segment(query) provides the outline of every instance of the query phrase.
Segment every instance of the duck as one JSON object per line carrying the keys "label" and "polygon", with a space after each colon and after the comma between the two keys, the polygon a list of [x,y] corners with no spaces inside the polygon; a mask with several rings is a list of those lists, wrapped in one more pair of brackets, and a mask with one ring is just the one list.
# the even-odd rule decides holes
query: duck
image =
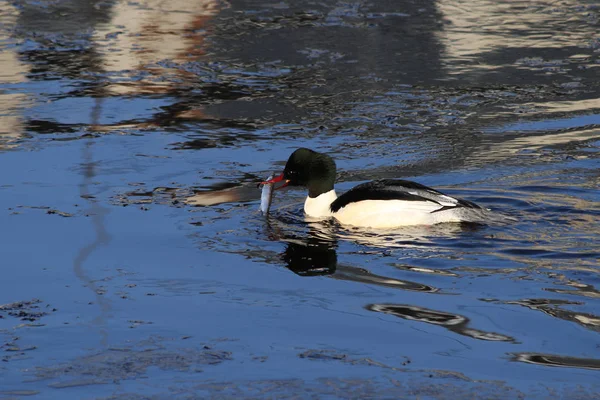
{"label": "duck", "polygon": [[336,176],[336,163],[330,155],[305,148],[299,148],[291,154],[281,174],[261,183],[266,184],[285,183],[275,188],[278,190],[286,186],[297,186],[304,187],[309,191],[304,204],[304,211],[307,217],[320,220],[333,218],[343,225],[368,228],[392,228],[417,225],[431,225],[449,222],[470,222],[481,223],[485,217],[485,209],[470,201],[453,197],[421,184],[403,179],[380,179],[360,184],[338,196],[334,187]]}

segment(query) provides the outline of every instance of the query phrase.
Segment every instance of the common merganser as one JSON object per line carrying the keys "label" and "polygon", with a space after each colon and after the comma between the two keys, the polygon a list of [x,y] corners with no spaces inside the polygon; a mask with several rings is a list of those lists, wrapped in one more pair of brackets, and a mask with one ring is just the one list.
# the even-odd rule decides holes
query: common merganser
{"label": "common merganser", "polygon": [[305,148],[299,148],[291,154],[281,175],[264,182],[270,184],[285,181],[278,189],[288,185],[295,186],[305,186],[308,190],[308,196],[304,204],[304,211],[308,217],[323,219],[333,217],[341,223],[358,227],[385,228],[413,225],[431,225],[444,222],[482,222],[486,210],[472,202],[452,197],[418,183],[397,179],[381,179],[358,185],[338,197],[334,189],[336,174],[336,166],[334,160],[328,155]]}

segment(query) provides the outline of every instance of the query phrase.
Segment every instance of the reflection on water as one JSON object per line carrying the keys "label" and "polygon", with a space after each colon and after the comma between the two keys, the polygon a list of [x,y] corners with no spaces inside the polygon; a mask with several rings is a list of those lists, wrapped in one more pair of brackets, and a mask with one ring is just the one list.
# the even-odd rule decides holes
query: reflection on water
{"label": "reflection on water", "polygon": [[590,98],[592,99],[572,100],[566,100],[560,101],[556,100],[547,102],[543,102],[523,104],[522,106],[530,110],[528,113],[532,115],[539,114],[545,118],[552,117],[552,114],[557,114],[573,112],[583,113],[600,111],[600,98]]}
{"label": "reflection on water", "polygon": [[578,368],[600,370],[600,359],[586,358],[582,358],[549,354],[529,353],[515,353],[513,360],[533,364],[545,366]]}
{"label": "reflection on water", "polygon": [[600,298],[600,291],[593,286],[588,284],[584,284],[577,282],[566,280],[566,282],[560,282],[564,285],[574,287],[574,289],[547,288],[546,289],[547,291],[556,293],[573,295],[578,296],[582,296],[596,299]]}
{"label": "reflection on water", "polygon": [[[106,347],[107,343],[108,333],[106,329],[106,320],[111,309],[111,303],[103,296],[105,289],[99,287],[91,277],[90,273],[87,269],[89,268],[88,261],[93,252],[97,251],[99,247],[107,245],[111,237],[107,230],[105,223],[105,216],[110,212],[107,208],[97,202],[94,196],[91,192],[92,188],[92,183],[97,174],[96,170],[97,166],[94,157],[94,141],[86,141],[81,148],[82,159],[80,165],[82,180],[79,185],[81,198],[85,199],[90,205],[86,211],[90,217],[90,221],[95,234],[93,239],[87,244],[79,249],[73,260],[73,268],[75,276],[93,293],[96,302],[100,308],[100,315],[92,322],[97,325],[102,338],[102,345]],[[96,121],[102,111],[102,101],[98,100],[97,105],[91,118]]]}
{"label": "reflection on water", "polygon": [[[478,71],[484,72],[505,67],[497,62],[503,52],[513,56],[513,62],[529,54],[544,54],[544,50],[569,46],[588,46],[596,26],[589,12],[596,12],[596,7],[592,4],[586,5],[579,1],[563,1],[558,5],[554,2],[539,0],[527,2],[500,2],[488,0],[438,0],[435,5],[444,18],[444,29],[439,31],[438,36],[443,45],[445,59],[452,73],[460,73]],[[541,52],[532,52],[532,48]],[[543,66],[552,66],[551,62]]]}
{"label": "reflection on water", "polygon": [[512,301],[507,301],[503,304],[513,304],[525,306],[533,310],[541,311],[553,317],[577,323],[587,328],[598,331],[600,332],[600,316],[587,313],[580,313],[559,307],[562,305],[566,306],[571,305],[582,305],[582,302],[576,302],[557,299],[522,299],[524,300]]}
{"label": "reflection on water", "polygon": [[298,221],[293,214],[284,220],[271,217],[267,219],[267,229],[271,232],[269,239],[287,244],[282,257],[288,269],[299,275],[308,276],[330,275],[335,279],[406,290],[435,293],[439,290],[434,287],[415,282],[375,274],[364,268],[360,268],[338,263],[337,249],[339,240],[348,240],[348,238],[340,234],[336,223],[329,221],[311,222],[307,224],[309,229],[307,233],[298,232]]}
{"label": "reflection on water", "polygon": [[420,267],[418,267],[407,265],[392,264],[395,268],[408,271],[428,274],[432,274],[444,276],[455,277],[459,277],[460,275],[450,271]]}
{"label": "reflection on water", "polygon": [[290,270],[295,273],[302,276],[331,275],[336,273],[337,265],[337,254],[335,248],[335,242],[330,243],[324,242],[316,238],[311,238],[305,242],[295,243],[288,239],[283,256],[283,261]]}
{"label": "reflection on water", "polygon": [[[0,223],[6,248],[32,249],[31,236],[43,228],[62,239],[42,261],[56,269],[56,280],[71,287],[88,286],[81,294],[57,294],[51,281],[43,288],[69,311],[58,308],[56,320],[71,312],[89,322],[88,295],[100,309],[101,317],[95,321],[107,338],[142,339],[158,331],[197,346],[209,337],[234,338],[236,359],[268,377],[286,372],[304,382],[305,374],[296,346],[319,347],[313,354],[342,347],[368,361],[358,373],[379,383],[376,366],[389,357],[391,341],[405,359],[421,355],[424,368],[434,370],[450,365],[456,376],[489,377],[522,387],[522,381],[592,385],[588,369],[597,370],[598,335],[600,203],[599,142],[598,25],[600,9],[590,2],[438,0],[434,1],[384,0],[374,2],[213,0],[18,1],[0,3],[0,161],[3,167]],[[305,219],[301,209],[305,190],[278,191],[269,217],[257,212],[260,192],[254,184],[270,171],[280,170],[290,150],[303,145],[331,153],[338,161],[340,193],[368,179],[409,178],[513,217],[486,225],[449,224],[384,231],[366,231]],[[65,375],[71,355],[99,346],[75,329],[87,322],[74,322],[62,331],[78,340],[38,347],[28,359],[0,370],[21,386],[17,371],[30,370],[49,356],[63,358],[52,379]],[[94,274],[110,265],[125,265],[133,274],[123,278],[131,295],[126,305],[110,295],[123,290],[112,281],[94,287]],[[58,222],[26,214],[31,197],[48,203],[32,209],[59,210],[64,203],[81,207],[81,196],[89,203],[88,212],[72,212]],[[31,276],[38,277],[41,265],[20,254],[4,261]],[[422,341],[423,331],[438,331],[440,326],[451,332],[417,351],[405,344]],[[160,370],[157,382],[172,381],[176,392],[186,378]],[[357,375],[354,362],[327,370],[341,377]],[[102,360],[85,356],[82,371],[96,371]],[[74,254],[73,243],[79,244],[73,265],[56,262],[60,254]],[[131,370],[144,372],[149,360],[133,356]],[[143,396],[163,394],[164,387],[150,394],[132,380],[128,382]],[[231,368],[231,381],[248,378],[237,368]],[[54,332],[40,326],[37,336],[55,338]],[[117,329],[124,320],[134,324],[125,335]],[[216,382],[223,378],[206,369],[206,380]],[[152,317],[153,324],[141,324],[138,312]],[[106,383],[103,396],[114,396],[114,386]],[[38,290],[26,280],[18,290]],[[459,357],[451,346],[467,343]],[[158,245],[164,253],[146,260]],[[568,366],[574,369],[531,368],[537,366]],[[508,350],[516,363],[505,363]],[[80,231],[94,227],[89,238]]]}
{"label": "reflection on water", "polygon": [[[111,20],[98,24],[93,37],[97,45],[102,72],[110,76],[111,85],[106,88],[111,94],[125,94],[142,93],[153,94],[175,90],[177,85],[170,81],[178,79],[196,79],[194,72],[176,71],[179,76],[171,76],[168,80],[164,79],[165,69],[157,64],[161,62],[180,63],[196,60],[206,54],[205,39],[208,33],[210,19],[226,4],[218,0],[175,0],[167,2],[160,0],[148,0],[141,2],[117,1],[111,9]],[[139,78],[132,81],[126,77],[134,73]]]}
{"label": "reflection on water", "polygon": [[438,288],[428,285],[416,282],[377,275],[372,273],[366,269],[353,267],[339,267],[337,273],[332,277],[335,279],[350,281],[360,282],[368,284],[373,284],[381,286],[405,290],[431,293],[435,293],[439,291]]}
{"label": "reflection on water", "polygon": [[73,261],[73,267],[74,273],[84,286],[88,288],[93,293],[96,302],[100,308],[101,314],[92,322],[97,325],[102,336],[102,344],[106,346],[106,342],[108,333],[105,328],[106,319],[111,307],[109,302],[103,295],[105,290],[97,285],[86,270],[86,262],[89,258],[91,254],[101,246],[106,245],[110,240],[110,236],[105,228],[104,218],[108,211],[105,207],[98,205],[89,191],[90,181],[94,176],[94,164],[91,158],[91,149],[85,145],[83,154],[85,158],[82,165],[83,169],[83,181],[81,185],[81,196],[89,200],[91,204],[87,211],[91,216],[91,220],[92,226],[95,232],[95,237],[91,242],[79,250]]}
{"label": "reflection on water", "polygon": [[469,319],[461,315],[444,312],[411,305],[391,304],[371,304],[365,307],[371,311],[379,312],[396,316],[404,319],[442,326],[451,331],[458,334],[476,339],[490,341],[500,341],[515,342],[514,338],[494,332],[488,332],[471,328],[469,326]]}
{"label": "reflection on water", "polygon": [[[19,55],[14,47],[10,48],[6,45],[10,42],[10,31],[6,29],[0,29],[0,80],[4,87],[0,88],[0,150],[15,147],[14,141],[24,135],[23,128],[24,123],[22,114],[22,110],[32,105],[28,95],[18,91],[9,91],[4,89],[27,81],[26,75],[29,71],[29,66],[19,60]],[[13,27],[16,23],[18,15],[18,10],[8,3],[4,3],[0,8],[1,17],[0,20],[5,27]]]}
{"label": "reflection on water", "polygon": [[359,282],[365,284],[387,287],[405,290],[434,293],[440,290],[434,287],[415,282],[388,277],[374,274],[365,268],[361,268],[340,264],[338,264],[338,259],[336,251],[336,242],[325,243],[321,240],[314,238],[310,238],[304,242],[299,240],[285,239],[278,239],[286,242],[286,246],[283,256],[283,260],[288,269],[297,274],[303,276],[312,276],[331,275],[332,278],[345,281]]}
{"label": "reflection on water", "polygon": [[183,201],[187,204],[194,206],[210,206],[225,203],[237,203],[250,201],[258,199],[260,197],[260,193],[256,190],[256,184],[237,185],[235,184],[232,186],[226,183],[227,184],[218,184],[207,189],[195,191],[193,195],[186,197]]}

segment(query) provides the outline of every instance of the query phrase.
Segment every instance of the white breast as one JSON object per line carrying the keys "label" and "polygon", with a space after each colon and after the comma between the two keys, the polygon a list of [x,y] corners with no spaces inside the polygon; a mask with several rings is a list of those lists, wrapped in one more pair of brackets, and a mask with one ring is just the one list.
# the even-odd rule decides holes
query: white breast
{"label": "white breast", "polygon": [[308,217],[322,218],[331,217],[333,214],[330,209],[330,205],[337,197],[335,190],[329,191],[320,195],[315,198],[307,197],[304,206],[304,210]]}

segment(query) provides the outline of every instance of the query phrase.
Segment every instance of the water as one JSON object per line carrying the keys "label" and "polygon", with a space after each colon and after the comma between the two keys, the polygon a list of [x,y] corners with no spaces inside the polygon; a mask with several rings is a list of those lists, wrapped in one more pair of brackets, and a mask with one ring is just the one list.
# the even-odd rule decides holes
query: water
{"label": "water", "polygon": [[[356,2],[156,1],[22,1],[0,5],[0,105],[0,249],[3,256],[0,292],[0,398],[327,398],[596,398],[599,392],[600,220],[599,6],[593,1],[474,2],[453,0]],[[516,218],[516,223],[469,226],[453,224],[379,232],[355,230],[332,222],[306,222],[302,214],[303,190],[277,191],[269,216],[259,213],[260,192],[255,183],[282,168],[291,151],[301,146],[327,152],[338,161],[338,192],[373,178],[412,179]]]}

